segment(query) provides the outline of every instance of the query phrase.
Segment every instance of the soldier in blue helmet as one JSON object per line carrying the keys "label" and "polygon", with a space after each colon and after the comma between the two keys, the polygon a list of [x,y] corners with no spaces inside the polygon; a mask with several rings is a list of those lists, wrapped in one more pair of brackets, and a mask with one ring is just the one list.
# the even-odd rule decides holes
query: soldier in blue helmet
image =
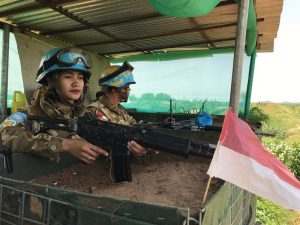
{"label": "soldier in blue helmet", "polygon": [[[132,126],[136,124],[136,120],[131,116],[127,112],[120,102],[127,102],[130,92],[130,85],[136,83],[133,76],[132,72],[134,68],[126,61],[125,61],[122,66],[110,66],[105,69],[102,74],[99,80],[99,84],[103,90],[97,93],[97,100],[93,103],[88,106],[87,110],[91,112],[100,119],[103,120],[125,125]],[[136,156],[144,156],[147,151],[145,148],[134,141],[129,141],[128,146],[129,150]]]}
{"label": "soldier in blue helmet", "polygon": [[[35,91],[28,108],[28,115],[44,116],[52,118],[62,118],[67,119],[83,115],[85,108],[83,103],[85,94],[88,87],[88,81],[90,77],[92,64],[90,58],[86,52],[75,48],[55,48],[46,53],[43,57],[41,61],[36,80],[41,86]],[[2,139],[5,146],[15,152],[27,152],[47,157],[54,160],[59,160],[61,153],[68,153],[88,164],[94,162],[99,155],[109,156],[107,152],[77,136],[75,136],[66,131],[61,130],[49,129],[41,133],[34,135],[24,129],[25,118],[24,121],[20,121],[14,126],[2,126],[1,131]]]}

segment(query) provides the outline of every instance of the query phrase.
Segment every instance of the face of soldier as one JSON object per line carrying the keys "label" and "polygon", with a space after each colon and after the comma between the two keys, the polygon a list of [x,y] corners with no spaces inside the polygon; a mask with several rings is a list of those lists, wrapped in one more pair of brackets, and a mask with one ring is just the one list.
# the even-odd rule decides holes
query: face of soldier
{"label": "face of soldier", "polygon": [[82,93],[83,93],[84,83],[84,75],[78,71],[74,71],[70,70],[71,71],[66,71],[62,73],[58,76],[58,89],[62,97],[71,103],[74,103],[74,101],[79,100]]}
{"label": "face of soldier", "polygon": [[126,86],[120,89],[119,92],[120,98],[120,102],[127,102],[128,100],[128,98],[130,94],[131,88],[130,90],[130,85],[126,85]]}

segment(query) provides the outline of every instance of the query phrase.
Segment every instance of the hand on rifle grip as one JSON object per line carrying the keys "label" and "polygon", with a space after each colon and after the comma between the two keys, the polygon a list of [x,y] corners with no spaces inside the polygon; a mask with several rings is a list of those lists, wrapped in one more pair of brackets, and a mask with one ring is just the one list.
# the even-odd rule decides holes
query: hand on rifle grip
{"label": "hand on rifle grip", "polygon": [[141,157],[145,156],[147,152],[147,148],[146,148],[142,146],[136,142],[134,141],[130,141],[127,146],[130,151],[134,156]]}
{"label": "hand on rifle grip", "polygon": [[155,154],[159,154],[159,151],[141,146],[141,145],[134,141],[130,141],[129,143],[128,141],[128,146],[127,146],[130,151],[131,152],[135,155],[134,156],[138,157],[142,157],[146,155],[148,151],[149,152],[155,152]]}
{"label": "hand on rifle grip", "polygon": [[63,152],[67,152],[69,153],[80,160],[88,164],[90,164],[96,160],[99,155],[109,156],[108,152],[101,148],[97,146],[90,143],[83,139],[64,139],[62,143],[62,150]]}

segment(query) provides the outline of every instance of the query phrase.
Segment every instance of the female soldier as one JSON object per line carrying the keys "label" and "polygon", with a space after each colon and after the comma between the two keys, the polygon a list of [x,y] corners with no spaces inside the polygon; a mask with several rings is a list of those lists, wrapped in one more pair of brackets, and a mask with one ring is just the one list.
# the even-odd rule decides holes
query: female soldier
{"label": "female soldier", "polygon": [[[29,115],[45,116],[52,118],[61,118],[68,119],[82,115],[84,111],[83,101],[88,87],[88,80],[91,74],[90,70],[92,65],[89,57],[84,51],[73,48],[55,48],[46,53],[42,58],[38,72],[36,81],[42,85],[35,92],[31,100],[28,110]],[[98,155],[108,156],[107,152],[77,136],[72,135],[67,131],[49,129],[43,133],[39,133],[34,135],[24,129],[20,123],[16,126],[3,127],[1,131],[3,143],[14,152],[27,152],[51,158],[51,159],[58,160],[61,153],[65,152],[70,154],[84,162],[89,164],[96,160]]]}
{"label": "female soldier", "polygon": [[[106,120],[111,122],[125,125],[129,126],[133,126],[136,122],[134,118],[130,116],[120,102],[127,102],[130,92],[130,85],[135,83],[132,72],[134,68],[126,61],[125,61],[122,66],[110,66],[105,69],[101,76],[99,80],[99,84],[103,89],[97,93],[97,100],[86,108],[101,120]],[[128,143],[128,148],[134,155],[139,156],[143,156],[147,153],[147,149],[142,146],[133,140]]]}

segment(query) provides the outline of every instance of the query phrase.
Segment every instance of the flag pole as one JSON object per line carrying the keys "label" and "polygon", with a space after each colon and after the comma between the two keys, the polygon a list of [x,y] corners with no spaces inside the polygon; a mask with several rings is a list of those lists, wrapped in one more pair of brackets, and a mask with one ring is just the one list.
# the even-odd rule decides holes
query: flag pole
{"label": "flag pole", "polygon": [[205,201],[206,203],[206,197],[207,199],[208,192],[212,178],[210,175],[209,177],[206,188],[202,203],[201,208],[203,208]]}

